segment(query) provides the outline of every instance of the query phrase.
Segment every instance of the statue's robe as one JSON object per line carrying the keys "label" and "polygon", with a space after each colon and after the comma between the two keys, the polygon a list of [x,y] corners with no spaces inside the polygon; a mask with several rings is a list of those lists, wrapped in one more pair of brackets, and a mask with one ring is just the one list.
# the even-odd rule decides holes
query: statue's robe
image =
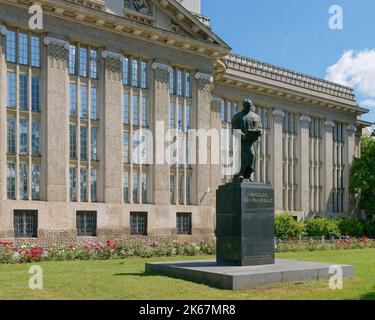
{"label": "statue's robe", "polygon": [[[253,172],[255,172],[256,166],[256,152],[255,143],[259,138],[263,131],[263,127],[260,116],[253,112],[245,113],[242,111],[236,114],[235,114],[232,120],[232,130],[241,130],[242,137],[241,140],[241,169],[238,175],[234,178],[242,176],[246,179],[250,179]],[[245,138],[249,131],[256,133],[257,131],[260,132],[257,138],[251,141]]]}

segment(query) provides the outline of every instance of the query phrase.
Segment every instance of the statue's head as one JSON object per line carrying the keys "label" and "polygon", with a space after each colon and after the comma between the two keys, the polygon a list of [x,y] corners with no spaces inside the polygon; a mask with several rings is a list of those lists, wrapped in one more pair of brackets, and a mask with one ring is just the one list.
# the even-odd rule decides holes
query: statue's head
{"label": "statue's head", "polygon": [[255,107],[253,103],[250,99],[245,99],[243,103],[243,108],[246,113],[250,112],[250,111],[255,109]]}

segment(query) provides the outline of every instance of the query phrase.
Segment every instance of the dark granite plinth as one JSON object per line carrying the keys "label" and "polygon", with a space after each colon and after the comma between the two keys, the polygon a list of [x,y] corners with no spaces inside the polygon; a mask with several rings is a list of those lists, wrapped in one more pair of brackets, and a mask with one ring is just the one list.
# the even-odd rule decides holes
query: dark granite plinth
{"label": "dark granite plinth", "polygon": [[217,194],[217,261],[218,265],[245,266],[275,264],[274,224],[274,191],[272,186],[248,182],[232,182],[218,188]]}
{"label": "dark granite plinth", "polygon": [[[335,271],[330,270],[333,265],[328,263],[309,262],[288,260],[276,260],[275,264],[260,266],[245,266],[241,267],[223,266],[217,266],[215,260],[209,261],[193,261],[146,263],[146,273],[167,276],[205,284],[222,289],[233,290],[246,290],[261,287],[269,286],[281,283],[300,283],[309,281],[324,280],[328,279]],[[354,277],[354,267],[349,265],[335,265],[335,270],[341,266],[343,278]]]}

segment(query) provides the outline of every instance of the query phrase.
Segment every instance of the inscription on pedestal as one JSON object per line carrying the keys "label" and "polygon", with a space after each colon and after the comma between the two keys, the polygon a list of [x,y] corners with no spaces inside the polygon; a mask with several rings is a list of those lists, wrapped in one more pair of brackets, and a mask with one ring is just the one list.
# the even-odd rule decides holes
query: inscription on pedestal
{"label": "inscription on pedestal", "polygon": [[217,193],[217,264],[222,265],[245,266],[253,265],[274,264],[275,259],[274,236],[274,192],[271,186],[253,183],[245,183],[233,182],[220,187]]}

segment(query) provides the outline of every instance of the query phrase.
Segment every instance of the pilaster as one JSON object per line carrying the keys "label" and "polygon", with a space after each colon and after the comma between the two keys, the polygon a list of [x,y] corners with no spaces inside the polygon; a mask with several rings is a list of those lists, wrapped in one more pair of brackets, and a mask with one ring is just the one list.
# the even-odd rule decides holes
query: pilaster
{"label": "pilaster", "polygon": [[69,156],[68,152],[69,148],[68,135],[68,75],[67,67],[69,43],[64,39],[53,36],[46,36],[43,41],[46,46],[46,65],[44,81],[44,86],[46,89],[46,128],[45,132],[46,150],[45,154],[46,158],[46,167],[44,172],[46,172],[46,201],[64,202],[68,200],[68,175],[67,166],[69,162]]}
{"label": "pilaster", "polygon": [[283,131],[283,121],[285,114],[281,109],[275,109],[273,112],[273,126],[272,135],[273,145],[272,158],[273,160],[272,165],[273,185],[275,192],[275,210],[280,212],[283,208],[283,178],[282,174],[283,170],[283,156],[281,151]]}
{"label": "pilaster", "polygon": [[345,143],[346,147],[345,161],[344,184],[345,191],[344,194],[344,212],[349,213],[353,213],[354,207],[351,205],[349,189],[350,173],[350,169],[353,162],[355,158],[355,134],[357,129],[354,124],[350,124],[346,126],[346,139]]}
{"label": "pilaster", "polygon": [[122,193],[123,187],[123,179],[122,138],[123,126],[122,122],[123,98],[122,69],[123,56],[119,53],[108,50],[105,50],[101,53],[104,60],[103,81],[104,88],[103,93],[103,112],[102,135],[104,144],[103,151],[103,160],[101,166],[103,172],[104,200],[105,203],[123,203],[123,197]]}
{"label": "pilaster", "polygon": [[334,123],[331,119],[327,119],[324,124],[323,141],[323,195],[324,203],[325,207],[323,206],[322,210],[329,213],[333,212],[332,202],[333,180],[333,131]]}
{"label": "pilaster", "polygon": [[309,152],[309,125],[311,121],[311,117],[303,115],[300,118],[300,131],[299,135],[300,139],[299,140],[300,144],[299,149],[300,153],[299,154],[300,161],[299,165],[300,173],[300,209],[303,211],[309,211],[309,196],[310,192],[309,191],[310,187],[309,174],[309,159],[310,161]]}
{"label": "pilaster", "polygon": [[[211,124],[211,86],[213,82],[213,76],[205,73],[197,72],[195,75],[197,91],[196,109],[197,119],[197,130],[204,130],[208,133],[212,129]],[[211,189],[211,180],[210,173],[208,169],[211,163],[211,155],[212,141],[207,144],[207,164],[200,164],[199,154],[196,167],[196,185],[198,205],[207,206],[211,206],[212,194],[217,191]],[[199,149],[199,142],[198,143],[198,151]],[[219,136],[220,131],[218,133]]]}
{"label": "pilaster", "polygon": [[[221,98],[213,97],[212,96],[211,103],[211,128],[215,130],[220,133],[222,124],[220,115],[220,111],[222,100]],[[221,167],[220,163],[218,164],[211,164],[211,191],[212,189],[211,205],[212,207],[216,207],[216,192],[215,192],[221,184]]]}
{"label": "pilaster", "polygon": [[157,62],[152,63],[153,75],[153,79],[152,83],[154,91],[153,116],[154,120],[153,126],[153,132],[155,139],[155,164],[153,173],[154,201],[156,205],[170,205],[169,190],[169,184],[170,170],[165,153],[167,149],[165,138],[169,128],[169,105],[170,101],[169,90],[169,75],[172,70],[172,68],[168,65]]}

